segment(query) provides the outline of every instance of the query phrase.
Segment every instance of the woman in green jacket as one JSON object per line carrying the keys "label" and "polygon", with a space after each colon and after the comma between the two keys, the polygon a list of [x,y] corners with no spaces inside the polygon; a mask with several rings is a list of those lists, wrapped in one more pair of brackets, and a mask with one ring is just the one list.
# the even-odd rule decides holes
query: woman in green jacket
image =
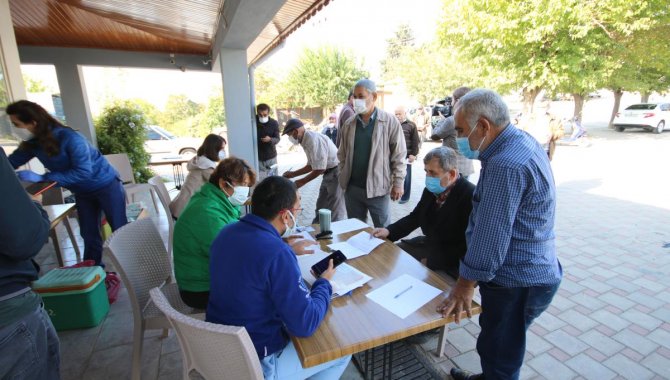
{"label": "woman in green jacket", "polygon": [[248,198],[250,187],[255,184],[256,175],[247,162],[239,158],[231,157],[223,160],[219,163],[207,182],[192,197],[181,213],[174,227],[173,248],[175,276],[182,300],[189,306],[200,309],[206,309],[208,300],[210,283],[209,258],[210,245],[224,226],[239,220],[241,207]]}

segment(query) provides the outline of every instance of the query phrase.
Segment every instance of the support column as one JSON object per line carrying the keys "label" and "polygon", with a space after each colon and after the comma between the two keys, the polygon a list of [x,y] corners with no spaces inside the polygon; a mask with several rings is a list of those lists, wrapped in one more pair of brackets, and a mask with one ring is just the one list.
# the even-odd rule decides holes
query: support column
{"label": "support column", "polygon": [[[19,55],[12,22],[10,15],[9,0],[0,0],[0,67],[4,74],[4,86],[7,91],[7,98],[8,102],[12,102],[27,98],[21,72]],[[0,104],[4,109],[5,104]]]}
{"label": "support column", "polygon": [[235,49],[221,48],[219,59],[223,82],[224,104],[228,137],[228,146],[231,154],[237,157],[242,158],[251,164],[258,173],[257,147],[256,140],[255,121],[251,96],[246,49]]}
{"label": "support column", "polygon": [[95,146],[97,146],[96,136],[89,107],[82,67],[73,62],[60,61],[54,64],[61,94],[62,103],[67,125],[77,130],[83,135]]}

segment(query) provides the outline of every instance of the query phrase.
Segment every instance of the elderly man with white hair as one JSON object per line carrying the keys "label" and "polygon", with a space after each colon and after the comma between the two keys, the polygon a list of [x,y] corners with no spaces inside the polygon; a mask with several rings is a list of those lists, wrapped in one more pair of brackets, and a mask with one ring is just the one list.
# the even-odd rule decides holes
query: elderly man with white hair
{"label": "elderly man with white hair", "polygon": [[454,118],[460,152],[469,158],[481,160],[480,178],[473,195],[473,207],[466,232],[467,250],[459,269],[460,276],[455,286],[437,310],[445,317],[455,314],[455,321],[459,324],[463,310],[469,318],[475,285],[479,285],[483,310],[479,318],[481,329],[477,342],[483,374],[474,374],[455,368],[450,372],[454,379],[518,379],[525,352],[526,332],[530,325],[550,304],[562,279],[562,269],[556,254],[554,226],[555,219],[556,193],[552,170],[546,153],[533,137],[511,125],[508,109],[500,96],[491,90],[476,89],[461,98],[456,108]]}
{"label": "elderly man with white hair", "polygon": [[339,166],[339,184],[345,191],[345,203],[348,216],[367,222],[367,215],[369,210],[375,227],[386,227],[390,222],[389,208],[391,200],[399,200],[403,194],[403,187],[406,170],[405,160],[407,152],[402,128],[394,115],[376,107],[377,92],[375,83],[368,79],[360,79],[353,88],[355,116],[345,122],[340,133],[341,138],[338,152]]}

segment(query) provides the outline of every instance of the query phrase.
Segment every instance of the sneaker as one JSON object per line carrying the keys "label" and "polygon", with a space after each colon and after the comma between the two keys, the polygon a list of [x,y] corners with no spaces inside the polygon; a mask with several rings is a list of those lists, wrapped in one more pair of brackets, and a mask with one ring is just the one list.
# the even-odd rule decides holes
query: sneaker
{"label": "sneaker", "polygon": [[468,371],[457,368],[455,368],[455,367],[451,369],[450,374],[454,380],[484,380],[484,378],[483,374],[474,374]]}

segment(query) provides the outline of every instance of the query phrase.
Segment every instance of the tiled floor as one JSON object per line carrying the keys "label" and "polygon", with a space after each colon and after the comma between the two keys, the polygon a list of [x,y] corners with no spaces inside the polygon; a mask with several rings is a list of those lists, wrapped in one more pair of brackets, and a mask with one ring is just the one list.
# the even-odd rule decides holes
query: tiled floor
{"label": "tiled floor", "polygon": [[[553,164],[558,194],[556,229],[558,252],[565,274],[562,285],[551,307],[531,326],[522,374],[523,379],[666,379],[670,378],[670,222],[670,198],[667,191],[669,180],[667,164],[670,147],[670,131],[660,135],[639,131],[620,133],[591,125],[589,146],[559,146]],[[62,370],[64,379],[127,379],[130,371],[132,321],[127,296],[123,290],[119,301],[111,306],[110,313],[101,325],[91,329],[61,332]],[[445,357],[435,357],[435,341],[423,344],[424,354],[446,373],[454,366],[479,371],[479,359],[474,348],[478,331],[477,318],[464,323],[450,326]],[[181,362],[179,346],[174,334],[162,340],[159,332],[150,332],[145,340],[143,360],[143,379],[168,379],[181,377]],[[409,212],[418,200],[424,179],[421,163],[414,165],[412,197],[408,204],[392,204],[392,220],[396,220]],[[303,225],[313,219],[318,180],[301,189],[304,212],[300,218]],[[53,248],[47,244],[38,258],[44,271],[56,266]],[[281,170],[305,162],[300,153],[279,157]],[[59,234],[71,263],[74,253],[63,229]],[[152,216],[166,236],[167,230],[164,214],[157,215],[153,211]],[[360,379],[354,367],[350,366],[344,378]],[[425,142],[422,154],[436,145]]]}

